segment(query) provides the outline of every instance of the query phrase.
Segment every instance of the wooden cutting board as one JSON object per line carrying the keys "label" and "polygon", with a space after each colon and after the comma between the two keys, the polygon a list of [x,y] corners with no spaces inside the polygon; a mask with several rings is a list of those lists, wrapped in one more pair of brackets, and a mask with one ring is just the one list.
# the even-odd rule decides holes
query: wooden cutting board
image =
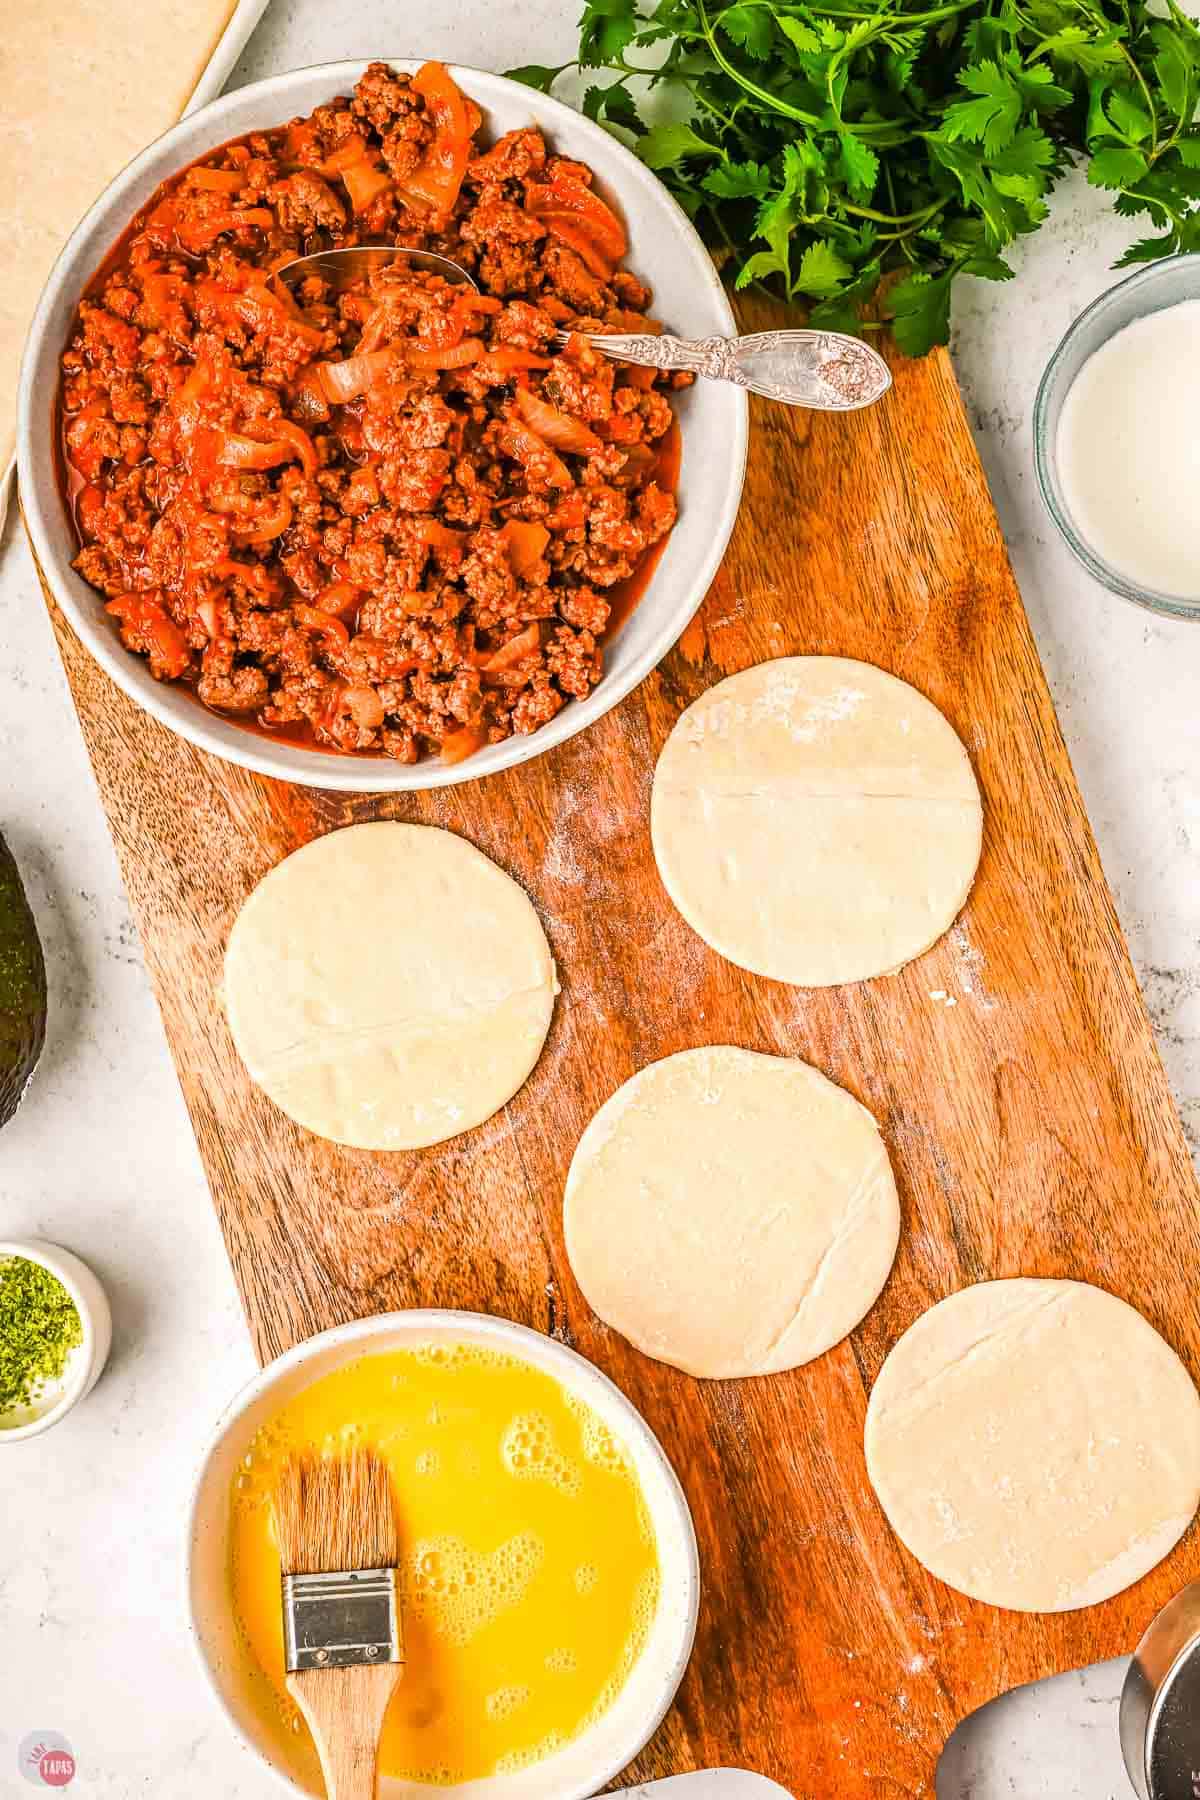
{"label": "wooden cutting board", "polygon": [[[867,1482],[861,1440],[867,1393],[889,1347],[920,1311],[968,1282],[1018,1274],[1089,1279],[1134,1302],[1200,1374],[1198,1189],[949,365],[940,355],[896,368],[896,388],[883,406],[846,420],[758,407],[742,515],[721,575],[682,641],[654,676],[591,731],[519,770],[448,790],[385,801],[293,789],[226,766],[174,738],[129,703],[87,657],[56,610],[55,627],[254,1340],[263,1361],[320,1329],[384,1309],[435,1304],[498,1312],[567,1340],[609,1373],[645,1413],[677,1467],[695,1515],[703,1563],[703,1606],[695,1655],[675,1709],[632,1773],[638,1780],[724,1762],[764,1771],[802,1800],[933,1795],[936,1758],[957,1721],[1003,1689],[1129,1649],[1152,1612],[1197,1569],[1197,1533],[1136,1589],[1089,1611],[1037,1619],[970,1603],[926,1574],[892,1537]],[[894,1158],[905,1218],[899,1258],[884,1296],[853,1337],[807,1368],[778,1378],[704,1385],[643,1358],[588,1313],[565,1261],[559,1217],[564,1174],[579,1134],[598,1105],[647,1061],[710,1041],[805,1057],[873,1109]],[[985,797],[984,859],[969,907],[951,934],[901,975],[841,990],[802,991],[745,974],[706,949],[669,904],[655,873],[646,818],[654,759],[680,710],[719,677],[773,655],[816,652],[867,658],[918,686],[950,719],[970,749]],[[564,990],[537,1070],[506,1110],[480,1129],[425,1153],[382,1155],[346,1151],[303,1134],[248,1086],[215,999],[225,938],[243,898],[274,863],[316,834],[377,816],[431,822],[465,835],[528,887],[552,940]]]}

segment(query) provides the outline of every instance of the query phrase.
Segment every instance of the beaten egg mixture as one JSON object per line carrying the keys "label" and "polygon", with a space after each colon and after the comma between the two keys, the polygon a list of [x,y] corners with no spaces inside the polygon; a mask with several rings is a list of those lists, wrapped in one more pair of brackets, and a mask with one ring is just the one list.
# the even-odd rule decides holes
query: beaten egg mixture
{"label": "beaten egg mixture", "polygon": [[231,1492],[231,1576],[236,1617],[259,1679],[260,1701],[291,1741],[293,1763],[311,1750],[284,1681],[279,1559],[271,1499],[281,1461],[293,1449],[371,1444],[390,1469],[402,1547],[401,1573],[406,1667],[384,1726],[379,1767],[383,1775],[445,1785],[521,1770],[579,1735],[617,1696],[643,1647],[658,1601],[659,1567],[652,1523],[627,1453],[596,1414],[546,1374],[516,1359],[468,1346],[432,1347],[367,1355],[302,1390],[255,1436]]}

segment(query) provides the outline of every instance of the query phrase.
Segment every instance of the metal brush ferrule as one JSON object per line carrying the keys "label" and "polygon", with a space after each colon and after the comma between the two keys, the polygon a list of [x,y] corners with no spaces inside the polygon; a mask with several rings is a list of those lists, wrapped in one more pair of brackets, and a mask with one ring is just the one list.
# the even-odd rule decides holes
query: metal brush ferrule
{"label": "metal brush ferrule", "polygon": [[284,1574],[282,1582],[286,1669],[289,1673],[310,1670],[404,1662],[396,1568],[338,1573]]}

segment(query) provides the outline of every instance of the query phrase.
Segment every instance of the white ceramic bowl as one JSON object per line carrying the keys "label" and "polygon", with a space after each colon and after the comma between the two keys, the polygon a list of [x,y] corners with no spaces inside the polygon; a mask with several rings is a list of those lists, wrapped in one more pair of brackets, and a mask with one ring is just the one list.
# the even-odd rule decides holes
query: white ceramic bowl
{"label": "white ceramic bowl", "polygon": [[1200,254],[1172,256],[1141,268],[1103,293],[1076,318],[1052,354],[1038,389],[1033,418],[1035,472],[1043,502],[1072,554],[1094,579],[1109,590],[1155,613],[1194,621],[1200,619],[1200,594],[1169,593],[1143,584],[1112,565],[1088,538],[1085,528],[1072,513],[1059,466],[1059,427],[1067,396],[1085,364],[1119,332],[1157,311],[1200,299]]}
{"label": "white ceramic bowl", "polygon": [[[576,1740],[532,1767],[515,1774],[464,1783],[449,1791],[472,1800],[583,1800],[606,1786],[639,1752],[663,1719],[685,1671],[695,1635],[699,1594],[698,1554],[691,1516],[679,1483],[658,1441],[635,1408],[595,1366],[553,1339],[500,1318],[446,1310],[417,1310],[376,1316],[318,1335],[268,1366],[244,1388],[221,1420],[199,1471],[189,1521],[187,1555],[188,1598],[194,1639],[210,1684],[231,1725],[293,1792],[321,1793],[320,1785],[306,1786],[287,1762],[283,1730],[274,1738],[248,1697],[255,1679],[231,1612],[228,1573],[229,1486],[256,1430],[287,1400],[316,1379],[366,1354],[429,1344],[466,1343],[516,1356],[556,1379],[599,1414],[631,1456],[656,1532],[661,1576],[659,1604],[647,1643],[623,1690],[608,1711]],[[437,1791],[416,1782],[383,1780],[379,1800],[428,1800]]]}
{"label": "white ceramic bowl", "polygon": [[[77,546],[59,491],[53,439],[53,413],[61,356],[83,288],[128,223],[163,179],[233,137],[280,124],[350,90],[365,65],[358,61],[327,64],[287,73],[237,90],[191,115],[151,145],[110,186],[73,232],[56,262],[33,321],[21,371],[18,418],[18,468],[23,508],[35,549],[50,586],[79,637],[120,688],[172,730],[209,752],[276,778],[342,790],[383,792],[437,787],[484,776],[528,760],[571,737],[608,711],[653,669],[687,626],[716,573],[734,523],[743,483],[747,437],[747,396],[729,384],[701,381],[682,396],[678,411],[682,436],[680,514],[647,590],[629,618],[607,643],[605,677],[586,699],[573,701],[533,735],[509,738],[451,767],[432,760],[407,767],[385,757],[349,758],[272,741],[203,709],[187,692],[153,680],[145,660],[124,650],[99,595],[70,568]],[[681,336],[697,337],[736,330],[725,292],[696,231],[656,178],[607,132],[560,103],[497,75],[454,66],[452,75],[485,112],[485,130],[492,135],[535,121],[557,150],[589,163],[606,195],[624,215],[630,238],[629,266],[653,286],[655,313]],[[395,68],[416,70],[421,59],[389,58]]]}
{"label": "white ceramic bowl", "polygon": [[22,1240],[0,1240],[0,1258],[15,1256],[42,1265],[62,1284],[75,1303],[81,1320],[82,1342],[69,1354],[62,1377],[40,1389],[30,1406],[0,1417],[0,1447],[32,1438],[61,1421],[72,1408],[90,1392],[105,1367],[111,1344],[111,1313],[105,1292],[89,1267],[70,1251],[42,1239]]}

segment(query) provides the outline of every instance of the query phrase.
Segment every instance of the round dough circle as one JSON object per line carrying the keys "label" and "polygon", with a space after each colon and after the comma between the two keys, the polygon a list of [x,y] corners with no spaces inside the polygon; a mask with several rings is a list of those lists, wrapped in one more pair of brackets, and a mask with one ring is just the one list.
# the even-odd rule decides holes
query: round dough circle
{"label": "round dough circle", "polygon": [[1104,1601],[1137,1580],[1163,1558],[1184,1533],[1200,1500],[1200,1398],[1181,1360],[1140,1313],[1104,1290],[1073,1281],[1016,1279],[985,1282],[954,1294],[918,1319],[891,1350],[872,1392],[865,1427],[869,1476],[893,1529],[918,1561],[953,1588],[992,1605],[1030,1612],[1062,1612]]}
{"label": "round dough circle", "polygon": [[648,1066],[625,1083],[598,1111],[578,1143],[565,1186],[564,1225],[568,1255],[582,1291],[595,1312],[647,1354],[699,1377],[720,1378],[774,1373],[809,1361],[843,1338],[871,1307],[887,1279],[899,1238],[899,1205],[888,1156],[873,1116],[851,1096],[802,1061],[716,1046],[684,1051]]}
{"label": "round dough circle", "polygon": [[750,972],[810,988],[851,982],[894,971],[929,948],[952,923],[969,894],[981,850],[981,800],[966,751],[939,711],[911,686],[868,664],[841,657],[780,658],[731,676],[707,691],[682,714],[661,752],[652,785],[651,824],[655,857],[664,886],[683,917],[714,950]]}
{"label": "round dough circle", "polygon": [[234,1041],[252,1079],[294,1121],[321,1136],[359,1149],[396,1150],[429,1146],[475,1126],[501,1108],[523,1084],[539,1057],[550,1023],[556,989],[554,962],[539,919],[524,890],[466,840],[438,828],[378,821],[335,831],[295,851],[265,877],[247,899],[231,931],[225,959],[225,1005]]}

